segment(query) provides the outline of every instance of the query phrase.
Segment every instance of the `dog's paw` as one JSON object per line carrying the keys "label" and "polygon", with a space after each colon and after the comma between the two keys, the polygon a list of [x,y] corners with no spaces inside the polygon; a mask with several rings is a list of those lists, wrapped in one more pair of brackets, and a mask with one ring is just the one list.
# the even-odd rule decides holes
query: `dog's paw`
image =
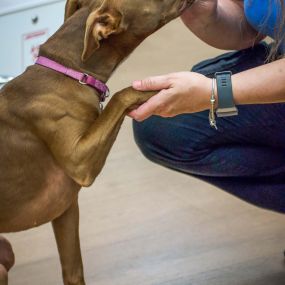
{"label": "dog's paw", "polygon": [[113,96],[114,100],[115,100],[126,109],[131,110],[139,106],[144,103],[157,93],[157,91],[138,91],[132,88],[133,87],[128,87],[118,92]]}

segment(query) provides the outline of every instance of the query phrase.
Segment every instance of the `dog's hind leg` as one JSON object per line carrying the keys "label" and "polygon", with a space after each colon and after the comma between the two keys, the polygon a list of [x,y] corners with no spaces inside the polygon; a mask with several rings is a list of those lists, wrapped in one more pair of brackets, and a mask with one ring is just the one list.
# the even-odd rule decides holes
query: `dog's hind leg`
{"label": "dog's hind leg", "polygon": [[0,236],[0,285],[7,285],[8,283],[8,272],[13,265],[14,265],[15,259],[13,251],[11,246],[9,242],[4,238]]}
{"label": "dog's hind leg", "polygon": [[79,214],[78,201],[75,201],[67,211],[63,215],[56,219],[52,222],[55,235],[56,239],[61,262],[64,285],[85,285],[82,260],[81,253],[79,235]]}
{"label": "dog's hind leg", "polygon": [[7,285],[8,283],[8,274],[6,269],[1,263],[0,266],[0,285]]}

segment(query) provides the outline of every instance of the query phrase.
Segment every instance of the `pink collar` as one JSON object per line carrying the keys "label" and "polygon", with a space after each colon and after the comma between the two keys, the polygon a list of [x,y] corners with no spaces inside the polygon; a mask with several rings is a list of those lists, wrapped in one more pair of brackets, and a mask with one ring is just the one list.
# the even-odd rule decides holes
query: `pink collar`
{"label": "pink collar", "polygon": [[36,61],[35,64],[37,64],[51,69],[66,75],[67,76],[72,78],[78,80],[80,84],[87,85],[91,86],[92,87],[97,90],[100,94],[100,101],[103,102],[105,101],[105,98],[109,96],[109,90],[106,84],[99,80],[85,73],[82,73],[66,67],[54,61],[42,56],[39,56]]}

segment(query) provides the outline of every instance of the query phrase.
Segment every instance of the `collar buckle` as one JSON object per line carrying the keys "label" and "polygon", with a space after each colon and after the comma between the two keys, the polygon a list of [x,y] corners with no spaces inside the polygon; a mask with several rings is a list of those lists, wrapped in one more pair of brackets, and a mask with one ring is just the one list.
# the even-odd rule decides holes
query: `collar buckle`
{"label": "collar buckle", "polygon": [[87,73],[83,73],[81,79],[79,79],[79,83],[83,85],[87,85],[87,80],[89,76]]}

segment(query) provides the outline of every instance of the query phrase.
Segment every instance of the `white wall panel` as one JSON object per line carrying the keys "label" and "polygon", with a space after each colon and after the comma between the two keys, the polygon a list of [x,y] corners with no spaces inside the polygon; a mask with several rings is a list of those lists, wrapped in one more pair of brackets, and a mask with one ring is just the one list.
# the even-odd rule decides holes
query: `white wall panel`
{"label": "white wall panel", "polygon": [[64,9],[65,1],[49,1],[45,0],[13,1],[0,0],[0,75],[16,76],[23,72],[28,65],[32,64],[36,56],[38,47],[62,25],[64,17]]}

